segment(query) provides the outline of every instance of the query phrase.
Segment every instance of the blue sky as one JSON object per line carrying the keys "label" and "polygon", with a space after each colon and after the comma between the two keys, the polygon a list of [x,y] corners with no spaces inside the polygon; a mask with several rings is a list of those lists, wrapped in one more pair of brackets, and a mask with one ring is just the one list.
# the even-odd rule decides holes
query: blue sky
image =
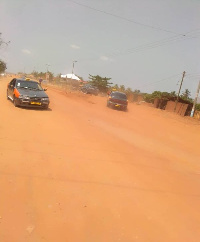
{"label": "blue sky", "polygon": [[24,71],[29,72],[33,70],[45,72],[49,63],[49,70],[56,74],[60,73],[64,74],[72,72],[72,61],[77,60],[74,72],[87,81],[89,74],[110,77],[114,84],[124,85],[133,89],[139,89],[144,92],[151,92],[155,90],[166,91],[178,91],[178,83],[181,79],[183,71],[187,71],[183,85],[183,89],[188,88],[194,96],[197,85],[200,78],[200,0],[98,0],[17,0],[0,0],[0,31],[4,40],[12,42],[8,46],[0,49],[0,58],[6,61],[10,72]]}

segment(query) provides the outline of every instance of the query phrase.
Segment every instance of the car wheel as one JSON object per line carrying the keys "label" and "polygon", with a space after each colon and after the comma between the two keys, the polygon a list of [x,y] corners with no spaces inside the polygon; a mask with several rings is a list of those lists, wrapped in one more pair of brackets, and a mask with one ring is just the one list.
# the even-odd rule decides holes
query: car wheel
{"label": "car wheel", "polygon": [[9,100],[8,94],[8,90],[7,93],[7,100]]}
{"label": "car wheel", "polygon": [[127,111],[127,107],[124,107],[123,109],[126,113]]}
{"label": "car wheel", "polygon": [[46,111],[49,107],[49,105],[45,105],[44,108]]}
{"label": "car wheel", "polygon": [[13,97],[13,103],[15,107],[16,107],[20,106],[18,105],[15,97]]}
{"label": "car wheel", "polygon": [[107,103],[107,107],[111,108],[112,107],[110,103],[108,101]]}

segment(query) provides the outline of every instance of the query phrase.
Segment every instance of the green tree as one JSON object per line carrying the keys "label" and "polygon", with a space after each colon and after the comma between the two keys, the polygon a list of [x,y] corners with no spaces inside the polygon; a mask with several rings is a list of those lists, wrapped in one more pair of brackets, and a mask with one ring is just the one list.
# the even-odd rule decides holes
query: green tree
{"label": "green tree", "polygon": [[152,103],[154,99],[152,99],[152,94],[145,93],[143,97],[145,99],[143,100],[149,103]]}
{"label": "green tree", "polygon": [[152,97],[153,99],[157,98],[161,98],[162,96],[162,92],[158,91],[155,91],[152,93]]}
{"label": "green tree", "polygon": [[151,94],[145,94],[144,96],[144,100],[147,102],[153,103],[156,98],[161,98],[165,96],[166,94],[167,93],[163,93],[159,91],[155,91]]}
{"label": "green tree", "polygon": [[189,100],[190,98],[191,93],[190,93],[189,89],[184,89],[186,90],[182,93],[181,98],[186,99],[184,100]]}
{"label": "green tree", "polygon": [[119,88],[118,84],[116,84],[111,88],[114,90],[118,91],[119,89]]}
{"label": "green tree", "polygon": [[173,92],[170,92],[170,96],[172,97],[176,97],[177,96],[175,91],[171,91]]}
{"label": "green tree", "polygon": [[200,111],[200,103],[199,103],[195,105],[195,110]]}
{"label": "green tree", "polygon": [[137,94],[141,92],[140,90],[136,89],[132,92],[136,94]]}
{"label": "green tree", "polygon": [[49,77],[49,81],[53,81],[54,79],[54,74],[52,72],[48,72]]}
{"label": "green tree", "polygon": [[36,80],[39,76],[37,75],[40,74],[36,71],[34,71],[30,74],[34,76],[35,79],[36,77]]}
{"label": "green tree", "polygon": [[6,63],[4,61],[0,60],[0,73],[6,72],[5,71],[7,68]]}
{"label": "green tree", "polygon": [[125,92],[127,95],[128,96],[132,95],[133,93],[132,89],[129,87],[125,90]]}
{"label": "green tree", "polygon": [[127,96],[129,101],[133,101],[133,92],[131,88],[129,86],[125,91],[125,92]]}
{"label": "green tree", "polygon": [[125,90],[126,90],[124,85],[120,85],[119,88],[119,89],[121,92],[125,92]]}
{"label": "green tree", "polygon": [[172,98],[175,98],[176,96],[176,92],[174,91],[170,93],[167,92],[155,91],[151,94],[146,94],[144,95],[144,99],[146,102],[150,102],[153,103],[156,98],[162,99],[169,100]]}
{"label": "green tree", "polygon": [[39,73],[38,74],[38,78],[46,79],[46,72],[41,72]]}
{"label": "green tree", "polygon": [[110,78],[104,77],[104,78],[98,75],[94,76],[90,74],[89,75],[89,79],[91,84],[95,86],[102,92],[107,92],[110,87],[111,84],[114,84],[108,81],[112,79]]}
{"label": "green tree", "polygon": [[8,45],[10,42],[11,41],[5,42],[2,38],[2,36],[1,38],[2,33],[0,33],[0,47],[4,45]]}
{"label": "green tree", "polygon": [[133,92],[131,88],[129,86],[126,90],[126,92],[130,92],[128,93]]}
{"label": "green tree", "polygon": [[[2,60],[0,60],[0,73],[6,72],[5,71],[7,68],[6,63]],[[3,45],[7,45],[11,42],[6,42],[2,39],[1,35],[3,34],[1,32],[0,34],[0,49]]]}
{"label": "green tree", "polygon": [[[34,71],[31,73],[34,77],[34,78],[39,79],[39,78],[46,79],[46,74],[48,73],[44,72],[40,72]],[[54,74],[52,72],[48,72],[50,82],[51,81],[52,81],[54,77]]]}

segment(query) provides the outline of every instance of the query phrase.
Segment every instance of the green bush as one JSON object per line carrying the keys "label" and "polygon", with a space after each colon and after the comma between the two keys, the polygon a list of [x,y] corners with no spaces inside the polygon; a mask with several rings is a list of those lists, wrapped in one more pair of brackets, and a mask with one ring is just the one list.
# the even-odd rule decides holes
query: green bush
{"label": "green bush", "polygon": [[195,105],[195,110],[200,111],[200,103],[199,103]]}

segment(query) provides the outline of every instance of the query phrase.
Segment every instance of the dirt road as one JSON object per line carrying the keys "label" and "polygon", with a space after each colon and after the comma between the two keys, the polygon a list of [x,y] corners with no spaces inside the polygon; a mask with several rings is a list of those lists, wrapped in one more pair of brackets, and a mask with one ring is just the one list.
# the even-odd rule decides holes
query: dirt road
{"label": "dirt road", "polygon": [[51,100],[49,111],[17,108],[10,101],[6,100],[6,88],[7,80],[1,78],[0,83],[0,227],[0,242],[7,242],[145,242],[198,242],[200,237],[200,123],[149,107],[131,104],[127,113],[106,108],[106,98],[90,96],[81,94],[77,95],[70,93],[66,94],[51,88],[47,91]]}

